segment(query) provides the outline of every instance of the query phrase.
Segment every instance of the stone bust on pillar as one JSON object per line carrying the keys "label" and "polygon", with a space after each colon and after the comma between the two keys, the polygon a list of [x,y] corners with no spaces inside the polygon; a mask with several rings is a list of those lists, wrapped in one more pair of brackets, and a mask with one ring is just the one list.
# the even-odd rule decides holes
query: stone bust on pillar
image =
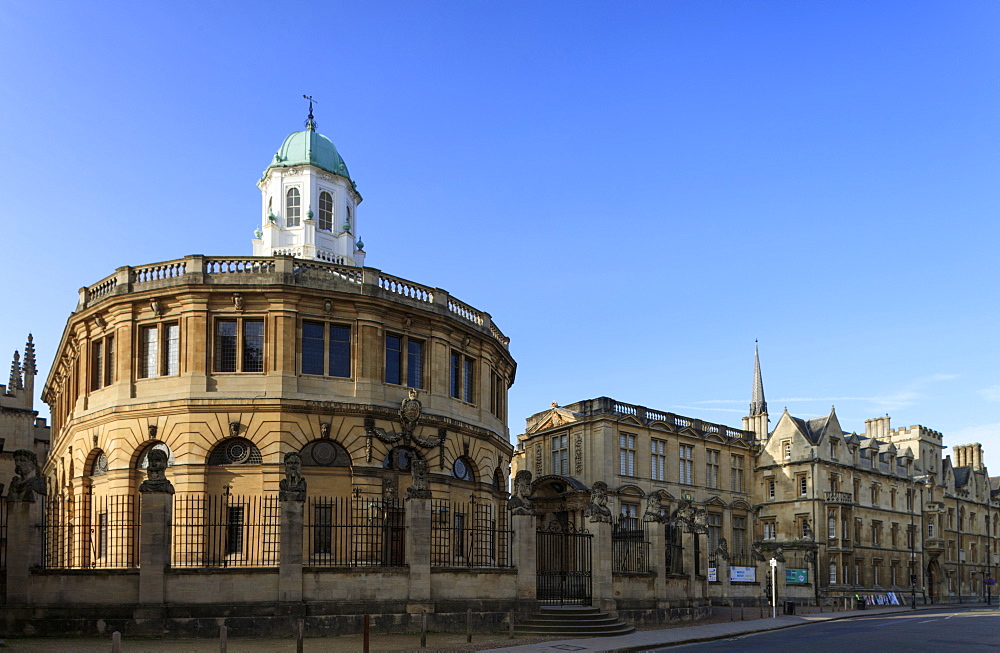
{"label": "stone bust on pillar", "polygon": [[431,498],[431,492],[428,487],[427,474],[427,465],[426,461],[420,460],[414,460],[411,464],[412,485],[406,491],[406,498]]}
{"label": "stone bust on pillar", "polygon": [[36,502],[36,494],[46,495],[45,478],[38,475],[39,470],[36,454],[30,450],[20,449],[14,452],[13,456],[15,464],[15,475],[11,480],[7,498],[7,502]]}
{"label": "stone bust on pillar", "polygon": [[301,455],[297,452],[289,452],[284,455],[285,478],[281,479],[279,483],[279,499],[282,501],[305,501],[307,485],[305,480],[301,474],[303,464]]}
{"label": "stone bust on pillar", "polygon": [[508,499],[507,507],[513,515],[534,515],[534,507],[530,500],[532,473],[528,470],[521,469],[515,476],[513,484],[513,495]]}
{"label": "stone bust on pillar", "polygon": [[591,492],[591,500],[584,509],[584,515],[588,517],[591,523],[613,523],[612,515],[610,510],[607,506],[608,500],[608,487],[606,483],[602,481],[597,481],[592,485]]}
{"label": "stone bust on pillar", "polygon": [[171,483],[165,476],[165,470],[168,465],[168,457],[166,452],[161,449],[154,448],[148,453],[147,479],[139,486],[139,491],[145,493],[163,493],[174,494],[174,489]]}

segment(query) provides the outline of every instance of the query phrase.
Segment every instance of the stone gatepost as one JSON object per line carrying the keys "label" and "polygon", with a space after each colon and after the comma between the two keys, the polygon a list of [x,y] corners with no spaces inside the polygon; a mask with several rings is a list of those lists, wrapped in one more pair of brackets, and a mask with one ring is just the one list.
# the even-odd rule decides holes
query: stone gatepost
{"label": "stone gatepost", "polygon": [[40,476],[36,453],[22,449],[14,451],[15,475],[11,480],[7,496],[7,532],[6,555],[7,560],[6,581],[6,600],[7,604],[30,603],[31,567],[41,564],[42,556],[40,531],[39,526],[43,524],[43,504],[37,500],[37,496],[46,494],[45,478]]}
{"label": "stone gatepost", "polygon": [[599,609],[611,613],[614,617],[617,607],[617,603],[614,597],[613,582],[613,549],[612,534],[613,526],[610,521],[592,521],[588,526],[593,535],[592,544],[592,580],[593,606]]}
{"label": "stone gatepost", "polygon": [[7,564],[6,575],[6,603],[11,604],[30,604],[31,568],[40,564],[42,554],[39,527],[42,523],[42,503],[37,501],[12,500],[8,499],[6,559]]}
{"label": "stone gatepost", "polygon": [[140,486],[139,575],[139,603],[161,605],[165,603],[165,572],[170,563],[173,487],[165,475],[167,464],[167,454],[159,449],[152,449],[148,456],[147,478]]}
{"label": "stone gatepost", "polygon": [[281,513],[279,564],[278,600],[284,602],[300,602],[303,598],[303,550],[304,508],[307,490],[306,480],[301,476],[302,459],[298,451],[284,454],[285,478],[279,482],[279,497]]}
{"label": "stone gatepost", "polygon": [[669,607],[661,604],[667,600],[667,583],[666,574],[670,571],[666,569],[666,549],[665,526],[660,520],[649,519],[644,522],[649,543],[650,557],[650,570],[654,572],[654,590],[653,595],[658,607]]}
{"label": "stone gatepost", "polygon": [[684,557],[691,562],[689,569],[686,565],[688,580],[688,587],[687,598],[694,604],[702,604],[707,594],[707,559],[708,553],[704,549],[704,542],[697,542],[697,545],[703,545],[699,549],[699,555],[695,557],[696,538],[700,537],[699,533],[688,530],[684,530],[682,534],[682,544],[684,552],[691,552],[689,557]]}
{"label": "stone gatepost", "polygon": [[514,535],[514,563],[517,569],[517,600],[535,600],[537,596],[537,558],[536,517],[529,513],[515,513],[511,516]]}
{"label": "stone gatepost", "polygon": [[407,489],[405,503],[406,532],[405,537],[406,558],[409,570],[409,593],[407,611],[415,614],[422,610],[434,612],[431,600],[431,574],[430,570],[431,546],[431,491],[427,488],[426,469],[426,461],[415,460],[411,465],[412,481],[411,487]]}

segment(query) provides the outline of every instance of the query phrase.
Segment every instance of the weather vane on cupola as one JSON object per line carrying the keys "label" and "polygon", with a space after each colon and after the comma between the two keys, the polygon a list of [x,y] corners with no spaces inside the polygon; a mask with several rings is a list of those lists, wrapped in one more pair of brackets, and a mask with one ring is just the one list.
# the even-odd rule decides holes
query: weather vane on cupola
{"label": "weather vane on cupola", "polygon": [[313,96],[303,94],[303,98],[309,100],[309,112],[307,120],[305,124],[308,129],[315,131],[316,127],[316,122],[313,115],[313,104],[319,102],[314,100]]}

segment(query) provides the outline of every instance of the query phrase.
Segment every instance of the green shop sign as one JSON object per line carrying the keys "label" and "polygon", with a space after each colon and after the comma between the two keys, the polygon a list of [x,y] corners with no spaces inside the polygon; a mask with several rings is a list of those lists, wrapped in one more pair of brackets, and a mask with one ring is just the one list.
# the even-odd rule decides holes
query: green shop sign
{"label": "green shop sign", "polygon": [[784,582],[788,583],[808,583],[808,570],[804,569],[786,568],[785,573],[786,577]]}

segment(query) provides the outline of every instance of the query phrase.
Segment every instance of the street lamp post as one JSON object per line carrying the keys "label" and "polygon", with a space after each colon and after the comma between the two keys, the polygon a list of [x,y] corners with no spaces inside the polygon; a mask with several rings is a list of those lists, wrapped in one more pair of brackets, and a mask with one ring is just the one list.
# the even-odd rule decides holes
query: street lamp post
{"label": "street lamp post", "polygon": [[915,592],[917,576],[915,562],[915,549],[916,533],[914,525],[914,512],[916,504],[915,497],[915,491],[911,487],[910,502],[910,513],[911,521],[909,534],[910,538],[911,561],[910,570],[911,598],[911,609],[916,611],[916,596]]}
{"label": "street lamp post", "polygon": [[776,574],[777,560],[772,557],[769,562],[771,570],[772,582],[772,618],[776,618],[776,595],[777,576]]}

